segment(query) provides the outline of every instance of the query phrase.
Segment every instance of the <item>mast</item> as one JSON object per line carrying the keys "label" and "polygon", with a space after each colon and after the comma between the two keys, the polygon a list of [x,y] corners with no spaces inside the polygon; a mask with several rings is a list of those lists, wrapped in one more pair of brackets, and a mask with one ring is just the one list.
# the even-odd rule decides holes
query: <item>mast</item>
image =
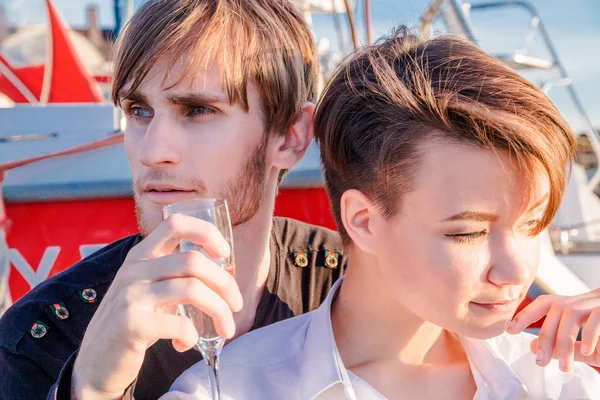
{"label": "mast", "polygon": [[372,28],[371,7],[371,1],[369,0],[365,0],[364,4],[365,8],[365,24],[366,28],[367,44],[370,45],[373,43],[372,32]]}
{"label": "mast", "polygon": [[359,46],[356,29],[354,18],[354,10],[352,6],[350,4],[349,0],[344,0],[345,7],[351,33],[352,40],[353,42],[354,50],[357,50]]}
{"label": "mast", "polygon": [[117,37],[121,29],[121,23],[122,19],[121,14],[121,9],[120,0],[114,0],[113,4],[113,8],[115,23],[113,31],[113,34],[115,38]]}

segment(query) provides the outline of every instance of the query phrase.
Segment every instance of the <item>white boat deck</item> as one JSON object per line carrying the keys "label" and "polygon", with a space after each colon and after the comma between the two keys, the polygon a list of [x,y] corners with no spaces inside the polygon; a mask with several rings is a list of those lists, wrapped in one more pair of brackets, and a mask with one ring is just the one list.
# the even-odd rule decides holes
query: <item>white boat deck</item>
{"label": "white boat deck", "polygon": [[[130,171],[123,146],[115,145],[80,154],[60,157],[38,162],[11,170],[7,173],[4,183],[4,197],[7,202],[21,202],[113,197],[130,197],[132,184]],[[119,126],[113,106],[107,105],[77,105],[26,106],[10,108],[0,108],[0,163],[8,162],[64,150],[104,138],[114,133]],[[289,173],[282,184],[282,188],[321,187],[323,183],[317,146],[313,144],[302,161]]]}

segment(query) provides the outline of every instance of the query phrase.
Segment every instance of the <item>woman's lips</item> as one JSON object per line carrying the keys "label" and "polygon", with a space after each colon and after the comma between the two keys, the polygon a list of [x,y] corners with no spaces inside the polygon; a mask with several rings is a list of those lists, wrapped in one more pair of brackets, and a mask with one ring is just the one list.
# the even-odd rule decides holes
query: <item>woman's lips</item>
{"label": "woman's lips", "polygon": [[507,313],[511,313],[515,310],[519,303],[517,298],[513,300],[503,301],[500,302],[486,303],[470,302],[480,310],[487,310],[488,312]]}

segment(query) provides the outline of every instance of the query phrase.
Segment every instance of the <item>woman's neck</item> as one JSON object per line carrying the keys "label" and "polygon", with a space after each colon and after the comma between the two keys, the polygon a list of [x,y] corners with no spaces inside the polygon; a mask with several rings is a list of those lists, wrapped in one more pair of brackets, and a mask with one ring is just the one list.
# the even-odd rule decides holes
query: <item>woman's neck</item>
{"label": "woman's neck", "polygon": [[398,383],[404,377],[410,377],[409,383],[434,379],[445,371],[472,379],[466,355],[456,336],[440,327],[424,320],[393,300],[389,294],[382,290],[384,277],[378,275],[377,261],[375,257],[361,252],[352,252],[351,262],[344,282],[332,307],[332,326],[338,350],[346,368],[357,374],[384,394],[386,382]]}

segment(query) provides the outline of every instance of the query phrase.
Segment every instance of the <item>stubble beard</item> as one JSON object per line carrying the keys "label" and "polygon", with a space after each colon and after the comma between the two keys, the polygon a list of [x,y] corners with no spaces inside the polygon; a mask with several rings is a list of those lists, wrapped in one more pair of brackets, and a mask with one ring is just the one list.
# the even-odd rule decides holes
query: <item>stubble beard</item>
{"label": "stubble beard", "polygon": [[[258,212],[265,196],[267,176],[266,175],[266,162],[265,162],[268,139],[266,133],[259,144],[255,149],[237,176],[231,179],[222,186],[219,192],[219,197],[227,201],[232,227],[236,227],[244,224],[253,218]],[[141,200],[139,197],[140,190],[137,186],[134,189],[135,211],[139,230],[143,238],[147,237],[158,224],[158,220],[150,215],[147,216],[140,204]],[[163,210],[157,206],[152,214],[156,213],[161,216]],[[202,181],[192,187],[204,187]]]}

